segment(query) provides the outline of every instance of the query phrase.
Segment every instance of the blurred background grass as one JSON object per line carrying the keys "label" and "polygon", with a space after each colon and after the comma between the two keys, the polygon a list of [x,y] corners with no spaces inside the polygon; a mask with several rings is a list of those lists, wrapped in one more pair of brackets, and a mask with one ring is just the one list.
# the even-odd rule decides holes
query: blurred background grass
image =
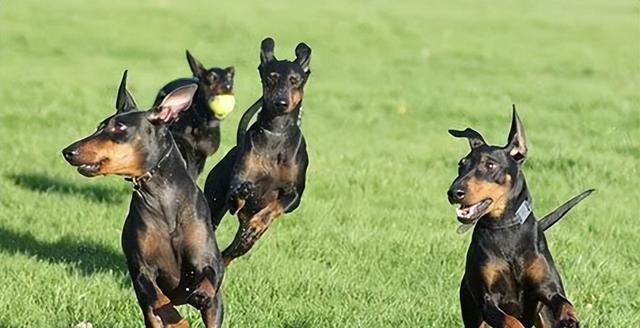
{"label": "blurred background grass", "polygon": [[[58,154],[65,145],[91,132],[98,121],[113,111],[116,87],[123,69],[129,69],[129,85],[141,107],[150,106],[158,88],[173,78],[190,75],[183,51],[188,48],[207,66],[235,65],[238,107],[224,123],[222,149],[208,161],[208,169],[231,147],[240,113],[261,94],[257,71],[259,42],[267,35],[275,38],[278,58],[293,58],[294,45],[303,40],[313,48],[312,75],[306,90],[303,128],[309,144],[311,163],[303,206],[277,221],[254,249],[230,268],[225,276],[226,327],[460,327],[457,290],[470,234],[457,236],[453,208],[446,202],[445,191],[456,173],[456,161],[468,151],[466,143],[448,136],[446,128],[476,127],[490,143],[505,143],[512,103],[517,104],[531,148],[525,168],[539,216],[577,192],[594,186],[599,191],[546,234],[570,295],[586,328],[629,326],[640,321],[639,232],[637,214],[640,156],[640,8],[637,1],[422,1],[224,2],[202,1],[69,1],[0,1],[0,286],[0,327],[68,327],[86,319],[99,327],[138,327],[142,322],[118,243],[127,208],[130,186],[117,177],[83,179]],[[233,235],[236,219],[228,217],[218,233],[219,244],[226,245]],[[195,311],[182,307],[195,327],[201,327]]]}

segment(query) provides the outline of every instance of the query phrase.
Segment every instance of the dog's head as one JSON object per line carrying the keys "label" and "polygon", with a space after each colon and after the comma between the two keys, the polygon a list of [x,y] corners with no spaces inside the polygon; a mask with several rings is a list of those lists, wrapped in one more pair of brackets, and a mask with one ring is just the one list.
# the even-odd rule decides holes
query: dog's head
{"label": "dog's head", "polygon": [[186,57],[194,77],[198,80],[199,89],[208,105],[218,119],[224,119],[233,109],[235,105],[235,99],[233,95],[233,90],[235,73],[235,69],[232,65],[226,68],[220,68],[214,67],[207,69],[203,66],[201,62],[197,59],[187,50]]}
{"label": "dog's head", "polygon": [[66,147],[62,152],[66,160],[72,165],[77,167],[79,173],[88,177],[100,175],[120,175],[132,177],[138,177],[142,175],[155,165],[170,146],[171,141],[167,126],[178,118],[181,113],[189,108],[194,94],[197,88],[197,84],[192,84],[176,89],[165,97],[161,104],[145,111],[139,111],[133,97],[126,88],[127,72],[125,71],[122,78],[118,92],[116,103],[116,112],[99,123],[95,132],[88,136]]}
{"label": "dog's head", "polygon": [[295,50],[296,59],[292,61],[286,60],[277,60],[274,54],[274,39],[267,38],[262,41],[260,55],[260,64],[258,68],[263,86],[263,96],[265,107],[263,110],[271,111],[273,115],[283,115],[291,112],[299,105],[302,100],[304,91],[304,87],[309,77],[310,73],[311,48],[304,43],[299,43]]}
{"label": "dog's head", "polygon": [[527,151],[523,126],[514,107],[511,128],[506,145],[502,147],[487,145],[482,136],[474,130],[469,128],[463,131],[449,130],[449,133],[455,137],[468,139],[471,151],[459,161],[458,175],[448,190],[448,197],[451,204],[459,204],[460,208],[456,210],[459,221],[466,224],[474,222],[483,217],[496,218],[501,217],[509,200],[517,197],[522,187],[524,179],[521,170],[521,166],[526,157]]}

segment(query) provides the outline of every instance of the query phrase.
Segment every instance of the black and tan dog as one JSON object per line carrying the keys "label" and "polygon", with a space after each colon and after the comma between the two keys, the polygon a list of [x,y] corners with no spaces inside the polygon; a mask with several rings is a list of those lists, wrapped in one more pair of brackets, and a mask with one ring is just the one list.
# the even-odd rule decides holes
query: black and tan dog
{"label": "black and tan dog", "polygon": [[469,128],[463,131],[449,130],[453,136],[468,139],[472,151],[459,162],[459,174],[448,191],[449,202],[461,205],[456,211],[459,222],[468,225],[476,225],[467,254],[466,267],[460,290],[462,315],[465,327],[483,327],[483,322],[493,327],[531,327],[534,323],[538,327],[579,327],[575,309],[567,298],[561,278],[555,266],[543,232],[563,216],[572,207],[593,191],[589,190],[571,200],[539,222],[535,218],[531,206],[531,199],[521,167],[527,155],[527,149],[523,127],[514,106],[512,124],[507,145],[503,147],[487,145],[479,133]]}
{"label": "black and tan dog", "polygon": [[62,151],[70,165],[77,166],[80,173],[89,177],[100,175],[119,175],[131,178],[134,183],[134,190],[122,235],[122,245],[137,298],[143,313],[146,327],[189,327],[187,323],[173,306],[188,303],[200,310],[206,327],[220,327],[222,322],[222,299],[219,289],[223,276],[224,268],[210,219],[209,210],[203,194],[187,171],[184,161],[169,131],[168,125],[189,107],[197,86],[189,84],[174,90],[159,104],[146,111],[138,111],[137,106],[126,88],[126,71],[117,94],[116,113],[103,120],[93,134],[72,144]]}
{"label": "black and tan dog", "polygon": [[180,116],[179,120],[170,126],[170,130],[187,164],[188,171],[193,177],[197,177],[203,170],[207,157],[215,153],[220,145],[220,123],[233,110],[235,103],[233,89],[235,70],[233,66],[222,68],[215,67],[207,69],[187,50],[186,54],[189,65],[193,74],[193,78],[181,78],[170,82],[159,91],[154,102],[154,106],[158,106],[168,94],[177,89],[195,83],[198,87],[190,107]]}
{"label": "black and tan dog", "polygon": [[284,213],[288,213],[296,209],[300,203],[305,186],[305,178],[308,161],[305,139],[300,128],[300,119],[304,86],[310,74],[309,66],[311,50],[305,43],[299,43],[295,50],[296,59],[292,61],[276,59],[274,55],[274,42],[270,37],[262,41],[261,47],[259,71],[263,87],[262,108],[255,123],[244,133],[245,126],[252,113],[251,109],[243,116],[238,133],[238,143],[210,172],[205,185],[205,194],[211,208],[213,223],[216,227],[227,211],[239,217],[239,227],[233,242],[222,253],[225,264],[247,252],[267,229],[273,220]]}

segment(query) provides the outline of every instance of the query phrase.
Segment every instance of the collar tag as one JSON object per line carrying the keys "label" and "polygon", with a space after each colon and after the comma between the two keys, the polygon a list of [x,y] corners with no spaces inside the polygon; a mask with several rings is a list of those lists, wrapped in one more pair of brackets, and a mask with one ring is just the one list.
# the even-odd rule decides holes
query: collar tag
{"label": "collar tag", "polygon": [[517,223],[519,224],[523,224],[530,214],[532,212],[531,205],[528,199],[525,199],[522,203],[518,209],[515,214]]}

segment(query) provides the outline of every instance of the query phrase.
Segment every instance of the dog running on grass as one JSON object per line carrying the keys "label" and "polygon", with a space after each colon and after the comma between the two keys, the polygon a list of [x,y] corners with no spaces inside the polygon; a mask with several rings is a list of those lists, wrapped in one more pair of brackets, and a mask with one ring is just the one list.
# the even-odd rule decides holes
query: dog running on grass
{"label": "dog running on grass", "polygon": [[459,161],[459,173],[448,191],[449,202],[461,205],[456,211],[458,219],[461,223],[475,226],[467,255],[466,267],[460,288],[460,298],[462,314],[465,327],[482,327],[485,323],[492,327],[530,327],[535,323],[538,328],[546,327],[577,328],[579,323],[574,307],[567,297],[562,280],[556,268],[545,238],[544,231],[559,219],[574,205],[594,190],[589,190],[564,205],[539,223],[534,216],[531,206],[531,198],[521,166],[528,154],[523,126],[514,107],[512,122],[507,145],[503,147],[487,145],[480,133],[468,128],[464,131],[450,130],[452,136],[468,139],[472,151]]}

